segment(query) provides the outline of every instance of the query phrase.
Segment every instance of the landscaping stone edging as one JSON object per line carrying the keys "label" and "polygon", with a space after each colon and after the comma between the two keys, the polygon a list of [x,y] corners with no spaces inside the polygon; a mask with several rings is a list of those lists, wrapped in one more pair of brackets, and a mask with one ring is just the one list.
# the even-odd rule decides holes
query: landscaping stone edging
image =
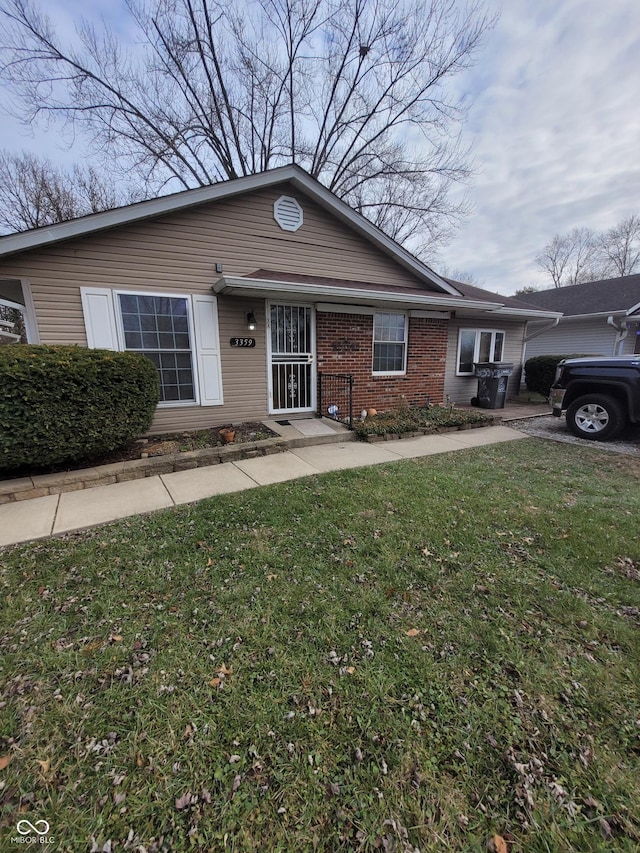
{"label": "landscaping stone edging", "polygon": [[392,441],[434,435],[485,427],[492,426],[500,421],[496,418],[486,418],[485,420],[472,423],[467,423],[455,426],[448,426],[438,427],[402,433],[395,433],[371,434],[359,437],[360,439],[371,443],[375,443],[385,441]]}
{"label": "landscaping stone edging", "polygon": [[[100,466],[0,481],[0,505],[8,503],[74,491],[219,464],[236,460],[253,458],[287,451],[291,447],[310,443],[308,438],[294,439],[273,438],[260,441],[234,444],[107,464]],[[487,417],[484,421],[449,427],[440,427],[404,433],[373,434],[360,438],[371,443],[398,440],[451,432],[494,425],[498,420]],[[346,433],[340,440],[355,440],[355,433]],[[326,436],[315,438],[315,443],[322,443]]]}
{"label": "landscaping stone edging", "polygon": [[291,444],[279,437],[266,440],[187,451],[159,456],[113,463],[100,466],[21,478],[0,482],[0,504],[25,500],[148,477],[208,466],[241,459],[245,459],[285,452]]}

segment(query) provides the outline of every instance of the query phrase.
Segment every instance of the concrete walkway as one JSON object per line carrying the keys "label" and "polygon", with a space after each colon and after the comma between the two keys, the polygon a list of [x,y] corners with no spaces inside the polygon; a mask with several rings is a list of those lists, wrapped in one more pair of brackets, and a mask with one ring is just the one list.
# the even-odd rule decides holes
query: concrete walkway
{"label": "concrete walkway", "polygon": [[282,453],[160,475],[98,487],[0,505],[0,547],[79,530],[130,516],[192,502],[215,495],[229,493],[294,479],[314,474],[414,458],[524,438],[523,433],[506,426],[493,426],[382,443],[349,442],[318,444],[290,449]]}

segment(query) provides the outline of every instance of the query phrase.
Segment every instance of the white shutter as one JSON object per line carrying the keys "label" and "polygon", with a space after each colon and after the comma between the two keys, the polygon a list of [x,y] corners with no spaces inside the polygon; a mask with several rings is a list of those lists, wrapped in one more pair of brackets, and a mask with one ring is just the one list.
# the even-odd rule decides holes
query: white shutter
{"label": "white shutter", "polygon": [[223,401],[222,379],[218,323],[217,302],[215,297],[208,296],[192,295],[195,341],[195,350],[197,362],[200,399],[200,405],[205,406],[221,405]]}
{"label": "white shutter", "polygon": [[112,291],[106,288],[81,288],[81,295],[87,340],[89,348],[99,348],[113,350],[119,350]]}

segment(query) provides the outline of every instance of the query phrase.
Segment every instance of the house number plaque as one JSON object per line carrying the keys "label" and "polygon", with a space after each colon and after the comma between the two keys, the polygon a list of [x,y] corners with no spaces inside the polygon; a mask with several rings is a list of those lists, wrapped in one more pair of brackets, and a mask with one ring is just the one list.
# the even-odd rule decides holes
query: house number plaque
{"label": "house number plaque", "polygon": [[255,347],[256,343],[255,338],[251,337],[234,337],[230,339],[230,343],[231,347],[240,347],[244,348],[251,347]]}

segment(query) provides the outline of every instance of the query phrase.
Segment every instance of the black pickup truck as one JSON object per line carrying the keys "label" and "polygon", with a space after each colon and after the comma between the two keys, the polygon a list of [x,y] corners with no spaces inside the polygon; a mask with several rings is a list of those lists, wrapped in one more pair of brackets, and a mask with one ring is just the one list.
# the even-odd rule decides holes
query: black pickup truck
{"label": "black pickup truck", "polygon": [[640,355],[626,357],[566,359],[559,363],[551,390],[551,403],[554,415],[559,417],[565,409],[567,425],[575,436],[592,440],[608,440],[616,438],[628,423],[640,424]]}

